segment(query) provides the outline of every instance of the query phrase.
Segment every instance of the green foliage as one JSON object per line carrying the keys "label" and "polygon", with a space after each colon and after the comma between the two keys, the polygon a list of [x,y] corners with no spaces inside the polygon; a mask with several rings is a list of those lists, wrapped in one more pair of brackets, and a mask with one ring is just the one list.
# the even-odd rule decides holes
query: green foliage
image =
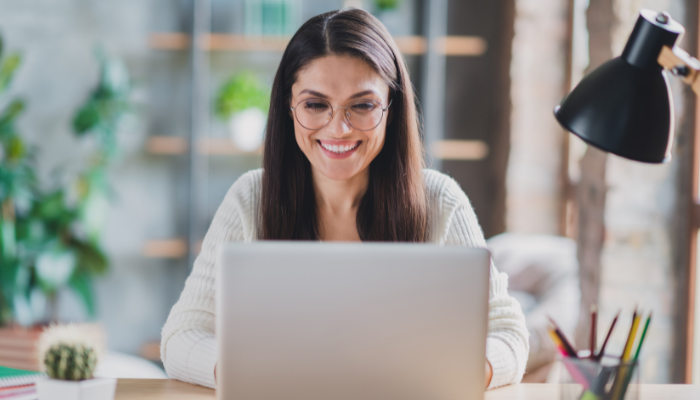
{"label": "green foliage", "polygon": [[[116,134],[120,120],[129,109],[128,99],[130,90],[128,75],[122,64],[106,57],[103,52],[98,51],[97,56],[100,66],[100,81],[74,116],[73,125],[75,134],[80,137],[93,136],[98,144],[87,169],[68,187],[48,191],[40,189],[35,175],[36,165],[33,152],[16,129],[16,121],[26,107],[21,100],[10,101],[6,109],[0,109],[0,325],[13,321],[26,325],[37,322],[32,314],[30,300],[38,294],[53,302],[59,289],[69,287],[82,299],[90,316],[94,316],[95,306],[92,278],[108,271],[109,261],[101,246],[101,237],[108,200],[107,170],[118,151]],[[15,55],[0,60],[0,92],[3,82],[9,84],[21,58]],[[4,45],[0,37],[0,57]]]}
{"label": "green foliage", "polygon": [[73,118],[73,130],[80,137],[92,132],[98,138],[100,149],[97,155],[99,158],[98,163],[105,163],[111,160],[117,153],[116,130],[123,115],[130,110],[129,104],[130,86],[128,73],[124,65],[118,60],[109,59],[102,50],[97,50],[96,55],[100,64],[100,81],[89,97]]}
{"label": "green foliage", "polygon": [[224,120],[229,118],[236,112],[252,107],[257,108],[267,113],[269,108],[270,96],[268,88],[261,84],[256,75],[251,72],[242,72],[230,78],[219,90],[215,102],[215,112],[218,117]]}
{"label": "green foliage", "polygon": [[390,10],[398,8],[400,1],[401,0],[375,0],[375,5],[378,10],[383,11]]}
{"label": "green foliage", "polygon": [[93,348],[77,344],[71,345],[60,343],[49,348],[45,354],[44,363],[46,371],[50,378],[64,380],[69,380],[78,381],[92,378],[97,362],[97,355]]}

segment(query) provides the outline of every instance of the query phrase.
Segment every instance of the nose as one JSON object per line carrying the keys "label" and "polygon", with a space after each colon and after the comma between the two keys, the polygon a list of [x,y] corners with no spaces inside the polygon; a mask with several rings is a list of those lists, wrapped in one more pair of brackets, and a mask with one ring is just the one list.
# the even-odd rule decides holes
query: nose
{"label": "nose", "polygon": [[334,113],[331,120],[326,127],[325,130],[332,135],[339,138],[344,136],[352,132],[352,128],[348,121],[347,112],[346,108],[337,108]]}

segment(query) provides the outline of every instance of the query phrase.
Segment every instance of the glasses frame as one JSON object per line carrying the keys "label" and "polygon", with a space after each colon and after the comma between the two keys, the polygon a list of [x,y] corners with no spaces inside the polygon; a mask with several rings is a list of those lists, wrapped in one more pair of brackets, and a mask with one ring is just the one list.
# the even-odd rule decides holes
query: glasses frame
{"label": "glasses frame", "polygon": [[[350,113],[348,110],[348,106],[339,106],[335,107],[328,101],[324,99],[316,98],[307,98],[299,101],[294,107],[290,107],[290,109],[293,113],[296,120],[300,125],[306,129],[313,130],[319,130],[325,128],[333,119],[335,115],[336,109],[345,108],[345,118],[349,125],[358,130],[363,131],[369,131],[374,129],[381,124],[385,113],[391,105],[394,99],[391,99],[386,107],[382,107],[381,103],[375,100],[368,100],[379,105],[379,107],[382,111],[382,115],[378,122],[375,126],[371,128],[363,129],[359,128],[352,124],[350,120]],[[319,100],[325,102],[329,105],[331,109],[331,113],[330,117],[326,123],[322,126],[318,128],[309,128],[303,125],[299,119],[298,115],[296,114],[296,110],[301,103],[305,101],[312,100],[310,99]]]}

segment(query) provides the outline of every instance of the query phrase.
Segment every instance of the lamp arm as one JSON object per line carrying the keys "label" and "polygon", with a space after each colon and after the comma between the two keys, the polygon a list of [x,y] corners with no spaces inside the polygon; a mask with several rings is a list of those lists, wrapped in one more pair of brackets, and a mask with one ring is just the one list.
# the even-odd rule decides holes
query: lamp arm
{"label": "lamp arm", "polygon": [[680,77],[686,84],[690,85],[693,91],[700,96],[700,60],[691,56],[685,51],[678,47],[671,48],[664,45],[657,60],[663,68],[668,70],[675,75]]}

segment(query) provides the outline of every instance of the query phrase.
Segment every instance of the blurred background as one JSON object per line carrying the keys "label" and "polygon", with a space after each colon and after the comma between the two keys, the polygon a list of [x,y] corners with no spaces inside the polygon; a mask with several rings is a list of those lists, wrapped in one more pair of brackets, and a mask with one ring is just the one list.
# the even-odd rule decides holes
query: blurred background
{"label": "blurred background", "polygon": [[[697,57],[699,10],[694,0],[0,0],[0,201],[2,205],[0,233],[0,363],[25,367],[26,351],[16,349],[17,337],[32,338],[47,321],[100,323],[110,352],[159,365],[160,330],[181,291],[211,220],[230,185],[244,172],[261,167],[261,147],[272,79],[289,38],[305,20],[320,13],[352,5],[370,11],[385,24],[405,56],[422,110],[428,164],[454,177],[471,200],[499,269],[511,275],[510,291],[521,300],[533,336],[527,381],[552,381],[554,349],[546,338],[546,314],[552,315],[585,349],[589,306],[597,303],[600,311],[599,335],[603,336],[616,312],[623,310],[618,326],[628,327],[636,305],[655,314],[642,357],[642,382],[700,382],[700,329],[695,329],[695,255],[699,215],[696,98],[678,81],[671,78],[676,118],[674,160],[664,165],[644,165],[601,153],[560,129],[551,110],[588,71],[620,53],[642,7],[667,12],[687,28],[681,46]],[[624,329],[617,329],[610,346],[619,352],[625,340]]]}

